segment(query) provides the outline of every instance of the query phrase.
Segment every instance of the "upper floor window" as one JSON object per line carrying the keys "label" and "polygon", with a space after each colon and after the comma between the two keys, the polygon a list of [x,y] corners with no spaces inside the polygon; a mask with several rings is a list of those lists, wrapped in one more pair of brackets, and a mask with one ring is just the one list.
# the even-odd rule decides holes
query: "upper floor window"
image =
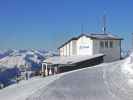
{"label": "upper floor window", "polygon": [[108,48],[108,41],[105,41],[105,48]]}
{"label": "upper floor window", "polygon": [[110,41],[109,44],[110,44],[110,48],[113,48],[113,41]]}
{"label": "upper floor window", "polygon": [[100,41],[100,47],[103,48],[104,48],[104,41]]}
{"label": "upper floor window", "polygon": [[109,40],[102,40],[104,41],[100,41],[100,48],[115,48],[120,47],[120,45],[119,41]]}

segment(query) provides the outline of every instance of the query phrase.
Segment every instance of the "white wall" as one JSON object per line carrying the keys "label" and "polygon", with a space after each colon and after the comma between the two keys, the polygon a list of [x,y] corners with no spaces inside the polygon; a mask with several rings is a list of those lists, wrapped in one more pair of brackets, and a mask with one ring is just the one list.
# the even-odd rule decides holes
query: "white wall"
{"label": "white wall", "polygon": [[93,53],[92,49],[93,50],[92,48],[93,46],[93,41],[89,38],[85,36],[80,37],[77,41],[77,55],[92,55]]}
{"label": "white wall", "polygon": [[69,44],[70,43],[66,44],[66,56],[69,56],[69,50],[70,52],[69,48]]}
{"label": "white wall", "polygon": [[70,56],[74,55],[73,54],[73,49],[72,40],[70,43]]}
{"label": "white wall", "polygon": [[59,49],[60,53],[60,56],[73,56],[77,55],[77,40],[73,40],[71,41],[65,45],[61,48]]}
{"label": "white wall", "polygon": [[72,43],[72,55],[75,56],[77,55],[77,40],[73,40]]}
{"label": "white wall", "polygon": [[62,48],[64,48],[64,56],[66,56],[66,45]]}
{"label": "white wall", "polygon": [[64,52],[62,47],[61,49],[60,47],[59,52],[60,56],[63,56],[63,52]]}

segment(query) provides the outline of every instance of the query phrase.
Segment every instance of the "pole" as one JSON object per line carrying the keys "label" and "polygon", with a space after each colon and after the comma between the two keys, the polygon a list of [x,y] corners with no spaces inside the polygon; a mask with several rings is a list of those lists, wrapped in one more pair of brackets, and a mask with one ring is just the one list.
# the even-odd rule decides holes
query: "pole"
{"label": "pole", "polygon": [[42,69],[41,67],[42,71],[41,72],[42,76],[44,76],[44,64],[42,62]]}
{"label": "pole", "polygon": [[46,64],[45,75],[48,76],[48,72],[47,63],[46,62],[45,66]]}

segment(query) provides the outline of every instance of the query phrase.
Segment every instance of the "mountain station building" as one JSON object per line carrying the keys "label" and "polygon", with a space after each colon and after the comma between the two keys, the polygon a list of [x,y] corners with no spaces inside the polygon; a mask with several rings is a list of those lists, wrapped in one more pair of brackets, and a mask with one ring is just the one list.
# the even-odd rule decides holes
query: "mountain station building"
{"label": "mountain station building", "polygon": [[[42,66],[42,70],[43,72],[45,68],[45,73],[46,75],[59,73],[72,70],[76,70],[75,69],[87,67],[99,64],[103,62],[110,62],[118,60],[122,59],[121,58],[121,40],[123,40],[123,39],[111,34],[106,34],[84,33],[86,34],[82,34],[76,37],[71,38],[71,39],[64,43],[58,48],[60,56],[55,57],[51,57],[43,61]],[[49,64],[49,68],[48,66]]]}

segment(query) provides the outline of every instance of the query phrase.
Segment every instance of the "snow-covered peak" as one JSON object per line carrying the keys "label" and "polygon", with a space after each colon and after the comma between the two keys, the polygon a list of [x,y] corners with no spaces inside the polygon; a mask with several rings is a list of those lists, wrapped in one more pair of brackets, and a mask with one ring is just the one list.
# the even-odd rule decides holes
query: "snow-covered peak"
{"label": "snow-covered peak", "polygon": [[43,61],[47,56],[48,55],[52,55],[53,57],[53,53],[51,52],[45,52],[47,51],[43,52],[44,51],[40,52],[39,50],[30,49],[32,50],[12,50],[6,51],[6,56],[1,59],[0,60],[0,69],[3,65],[4,66],[7,68],[12,68],[16,66],[17,67],[22,67],[22,66],[26,67],[30,67],[34,65],[36,65],[36,66],[42,62],[40,61]]}

